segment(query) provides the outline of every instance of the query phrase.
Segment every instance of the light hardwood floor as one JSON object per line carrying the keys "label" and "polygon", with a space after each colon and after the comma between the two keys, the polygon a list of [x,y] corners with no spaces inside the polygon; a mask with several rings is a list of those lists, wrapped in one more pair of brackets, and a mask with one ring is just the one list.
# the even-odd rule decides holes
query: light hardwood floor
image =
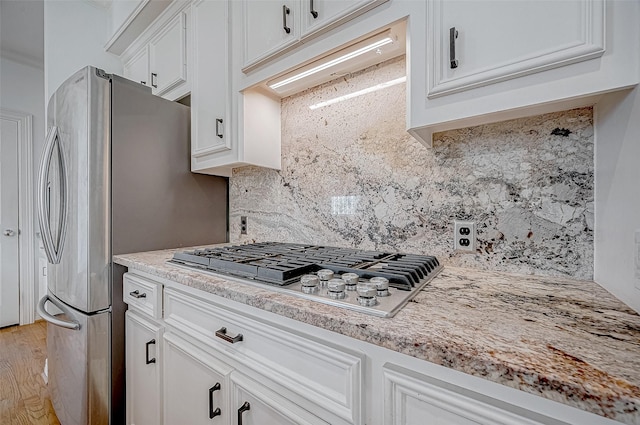
{"label": "light hardwood floor", "polygon": [[42,376],[46,355],[46,322],[40,321],[30,325],[6,327],[0,330],[0,425],[60,425],[51,403],[48,391]]}

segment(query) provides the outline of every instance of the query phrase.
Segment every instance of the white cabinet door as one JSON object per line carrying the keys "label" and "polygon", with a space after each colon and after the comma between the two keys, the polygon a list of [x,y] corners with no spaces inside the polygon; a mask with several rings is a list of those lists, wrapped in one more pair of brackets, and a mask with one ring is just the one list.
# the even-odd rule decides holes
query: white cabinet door
{"label": "white cabinet door", "polygon": [[124,64],[124,77],[142,84],[149,86],[150,84],[149,61],[149,51],[148,46],[145,46],[137,52],[128,62]]}
{"label": "white cabinet door", "polygon": [[504,403],[499,407],[480,400],[491,400],[487,397],[459,387],[459,393],[453,385],[388,364],[383,368],[385,393],[384,410],[384,423],[388,425],[420,425],[427,424],[450,425],[540,425],[544,423],[559,423],[553,419],[522,409],[518,409],[518,415],[506,409],[514,408]]}
{"label": "white cabinet door", "polygon": [[126,396],[126,424],[131,425],[156,425],[161,423],[161,347],[162,328],[154,322],[145,319],[141,316],[128,310],[125,321],[126,383],[127,387]]}
{"label": "white cabinet door", "polygon": [[283,0],[279,1],[267,0],[243,0],[244,38],[244,70],[267,58],[272,56],[297,42],[300,34],[299,16],[300,6],[299,0]]}
{"label": "white cabinet door", "polygon": [[514,1],[434,0],[428,13],[430,38],[434,42],[431,75],[428,97],[436,97],[490,84],[601,56],[604,52],[604,37],[605,25],[604,0],[566,0]]}
{"label": "white cabinet door", "polygon": [[220,362],[176,335],[168,332],[164,336],[164,425],[198,425],[229,424],[228,397],[228,376],[231,370],[228,366]]}
{"label": "white cabinet door", "polygon": [[357,14],[362,13],[388,0],[302,0],[302,36],[305,37],[331,25],[353,17]]}
{"label": "white cabinet door", "polygon": [[193,52],[193,66],[191,100],[191,136],[192,171],[200,171],[202,162],[214,154],[231,150],[231,143],[229,119],[229,102],[230,98],[229,69],[230,62],[228,29],[229,25],[229,1],[194,1],[192,10]]}
{"label": "white cabinet door", "polygon": [[187,80],[186,58],[187,40],[186,34],[187,18],[186,13],[182,12],[177,15],[163,27],[149,43],[150,67],[151,72],[150,81],[154,94],[161,95],[174,88]]}
{"label": "white cabinet door", "polygon": [[327,425],[327,423],[298,406],[254,380],[234,370],[231,376],[232,386],[231,408],[233,417],[231,424],[236,425]]}

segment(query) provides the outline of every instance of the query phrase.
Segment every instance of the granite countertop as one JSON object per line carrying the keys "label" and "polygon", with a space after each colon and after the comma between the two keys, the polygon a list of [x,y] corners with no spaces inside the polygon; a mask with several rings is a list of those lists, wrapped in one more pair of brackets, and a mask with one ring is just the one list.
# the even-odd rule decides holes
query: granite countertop
{"label": "granite countertop", "polygon": [[168,265],[166,261],[172,257],[174,250],[166,250],[114,256],[116,263],[306,323],[547,398],[628,424],[640,424],[640,316],[593,282],[550,277],[529,276],[447,267],[409,303],[392,318],[379,318],[228,280]]}

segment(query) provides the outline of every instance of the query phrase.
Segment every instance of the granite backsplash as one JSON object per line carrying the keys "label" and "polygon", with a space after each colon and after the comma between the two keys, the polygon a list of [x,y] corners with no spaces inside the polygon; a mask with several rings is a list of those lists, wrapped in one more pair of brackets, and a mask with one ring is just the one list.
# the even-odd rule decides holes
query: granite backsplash
{"label": "granite backsplash", "polygon": [[[310,105],[401,77],[405,74],[405,58],[401,57],[341,78],[282,100],[282,171],[252,167],[236,168],[230,180],[230,242],[266,240],[321,244],[436,255],[444,264],[518,273],[563,276],[585,279],[593,279],[594,144],[592,108],[584,108],[444,132],[435,134],[432,149],[426,148],[410,136],[405,129],[405,83],[311,111]],[[453,219],[473,220],[477,227],[477,251],[469,255],[453,251]],[[240,216],[248,216],[248,235],[240,235]]]}

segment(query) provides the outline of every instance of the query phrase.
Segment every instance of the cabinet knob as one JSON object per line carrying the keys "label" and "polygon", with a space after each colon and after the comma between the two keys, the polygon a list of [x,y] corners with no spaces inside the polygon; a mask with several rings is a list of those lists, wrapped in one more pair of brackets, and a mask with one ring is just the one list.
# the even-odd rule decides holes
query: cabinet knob
{"label": "cabinet knob", "polygon": [[15,235],[15,231],[11,229],[5,229],[3,233],[6,237],[7,236],[11,237]]}

